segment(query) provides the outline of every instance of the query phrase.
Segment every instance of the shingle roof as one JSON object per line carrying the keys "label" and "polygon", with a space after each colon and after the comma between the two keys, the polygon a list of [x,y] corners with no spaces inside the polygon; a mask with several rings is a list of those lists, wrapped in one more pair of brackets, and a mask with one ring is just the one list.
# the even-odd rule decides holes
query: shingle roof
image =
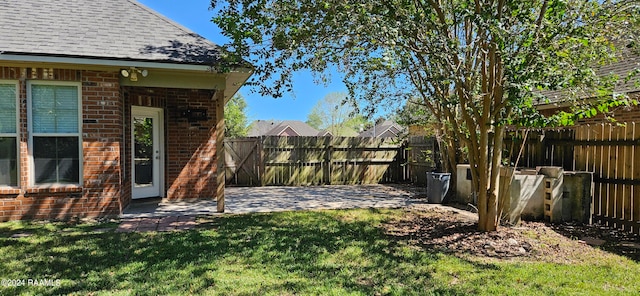
{"label": "shingle roof", "polygon": [[250,125],[250,129],[248,133],[248,137],[265,136],[277,136],[279,135],[288,128],[289,128],[296,132],[297,135],[302,136],[317,136],[322,133],[307,124],[301,121],[291,120],[280,121],[268,120],[256,120]]}
{"label": "shingle roof", "polygon": [[271,120],[256,120],[250,124],[248,134],[249,137],[254,137],[266,135],[273,129],[280,124],[279,123],[279,122]]}
{"label": "shingle roof", "polygon": [[[639,81],[637,77],[625,81],[629,74],[640,69],[640,55],[634,54],[630,50],[624,49],[619,53],[618,61],[601,67],[597,70],[597,74],[602,77],[614,74],[619,77],[618,83],[615,86],[614,91],[618,93],[630,93],[640,91],[640,88],[635,84]],[[543,91],[541,94],[547,98],[550,102],[539,102],[539,106],[558,103],[567,100],[568,95],[566,90],[555,90],[553,91]],[[585,99],[594,97],[594,94],[587,91],[577,94],[579,98]]]}
{"label": "shingle roof", "polygon": [[305,123],[305,122],[293,120],[286,120],[281,123],[281,125],[285,125],[290,127],[297,132],[298,135],[303,136],[318,136],[321,132],[319,131]]}
{"label": "shingle roof", "polygon": [[216,60],[219,55],[219,47],[200,36],[133,0],[3,0],[0,3],[0,53],[62,56],[166,62],[196,64],[210,64]]}
{"label": "shingle roof", "polygon": [[400,135],[405,132],[405,129],[396,123],[390,120],[385,120],[385,121],[368,130],[364,131],[358,135],[361,137],[396,137]]}

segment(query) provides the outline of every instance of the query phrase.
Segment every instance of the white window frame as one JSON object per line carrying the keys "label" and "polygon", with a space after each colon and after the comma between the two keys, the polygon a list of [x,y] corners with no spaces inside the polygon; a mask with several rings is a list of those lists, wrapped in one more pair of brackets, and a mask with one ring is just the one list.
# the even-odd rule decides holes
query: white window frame
{"label": "white window frame", "polygon": [[0,133],[0,137],[16,137],[16,144],[17,176],[17,184],[15,185],[0,184],[0,188],[19,188],[21,184],[21,177],[20,140],[20,120],[19,122],[21,108],[19,99],[20,95],[19,81],[15,80],[0,80],[0,84],[11,84],[15,85],[16,115],[16,129],[15,133]]}
{"label": "white window frame", "polygon": [[[82,83],[80,82],[52,81],[40,80],[29,80],[27,83],[27,122],[28,144],[29,170],[29,187],[40,187],[45,188],[49,187],[70,186],[77,186],[81,187],[84,181],[83,176],[84,159],[83,158],[83,139],[82,126],[83,122],[82,107]],[[78,88],[78,133],[33,133],[32,92],[32,85],[58,86],[74,86]],[[55,137],[78,137],[79,164],[79,183],[58,183],[36,184],[35,181],[35,162],[33,154],[33,138],[39,136],[44,137],[48,136]]]}

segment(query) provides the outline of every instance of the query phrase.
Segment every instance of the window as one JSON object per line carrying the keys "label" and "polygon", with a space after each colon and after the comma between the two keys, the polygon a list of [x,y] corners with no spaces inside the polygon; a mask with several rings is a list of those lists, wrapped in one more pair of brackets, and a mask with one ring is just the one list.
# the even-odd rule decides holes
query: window
{"label": "window", "polygon": [[7,82],[0,81],[0,186],[18,186],[18,143],[17,128],[18,114],[17,83]]}
{"label": "window", "polygon": [[80,110],[80,83],[44,82],[31,82],[29,86],[30,110],[30,120],[29,124],[32,162],[32,181],[35,185],[52,184],[80,184],[81,169]]}

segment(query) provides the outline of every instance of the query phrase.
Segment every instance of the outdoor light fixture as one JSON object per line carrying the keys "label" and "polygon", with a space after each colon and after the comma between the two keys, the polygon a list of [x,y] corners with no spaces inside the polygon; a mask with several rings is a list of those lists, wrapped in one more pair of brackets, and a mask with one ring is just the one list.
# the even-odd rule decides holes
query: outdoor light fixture
{"label": "outdoor light fixture", "polygon": [[206,121],[208,118],[207,113],[207,109],[198,109],[188,108],[190,109],[185,109],[181,110],[180,114],[182,118],[186,118],[189,122]]}
{"label": "outdoor light fixture", "polygon": [[147,77],[149,72],[145,69],[140,69],[133,67],[129,68],[131,69],[121,69],[120,73],[123,77],[128,78],[132,81],[137,81],[138,79],[137,73],[138,75],[138,73],[142,75],[142,77]]}

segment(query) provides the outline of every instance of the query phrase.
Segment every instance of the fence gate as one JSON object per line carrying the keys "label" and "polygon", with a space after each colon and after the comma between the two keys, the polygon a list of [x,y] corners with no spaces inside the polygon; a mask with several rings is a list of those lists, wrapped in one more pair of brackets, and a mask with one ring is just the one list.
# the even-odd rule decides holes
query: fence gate
{"label": "fence gate", "polygon": [[411,182],[417,185],[424,186],[426,185],[426,173],[441,169],[440,162],[440,156],[437,143],[434,137],[413,136],[408,138],[408,145],[406,158],[409,169],[407,176],[410,176]]}
{"label": "fence gate", "polygon": [[261,138],[240,138],[238,139],[230,139],[224,141],[225,153],[225,177],[227,185],[242,185],[257,186],[261,185],[260,178],[260,171],[261,157],[260,153],[261,149]]}

